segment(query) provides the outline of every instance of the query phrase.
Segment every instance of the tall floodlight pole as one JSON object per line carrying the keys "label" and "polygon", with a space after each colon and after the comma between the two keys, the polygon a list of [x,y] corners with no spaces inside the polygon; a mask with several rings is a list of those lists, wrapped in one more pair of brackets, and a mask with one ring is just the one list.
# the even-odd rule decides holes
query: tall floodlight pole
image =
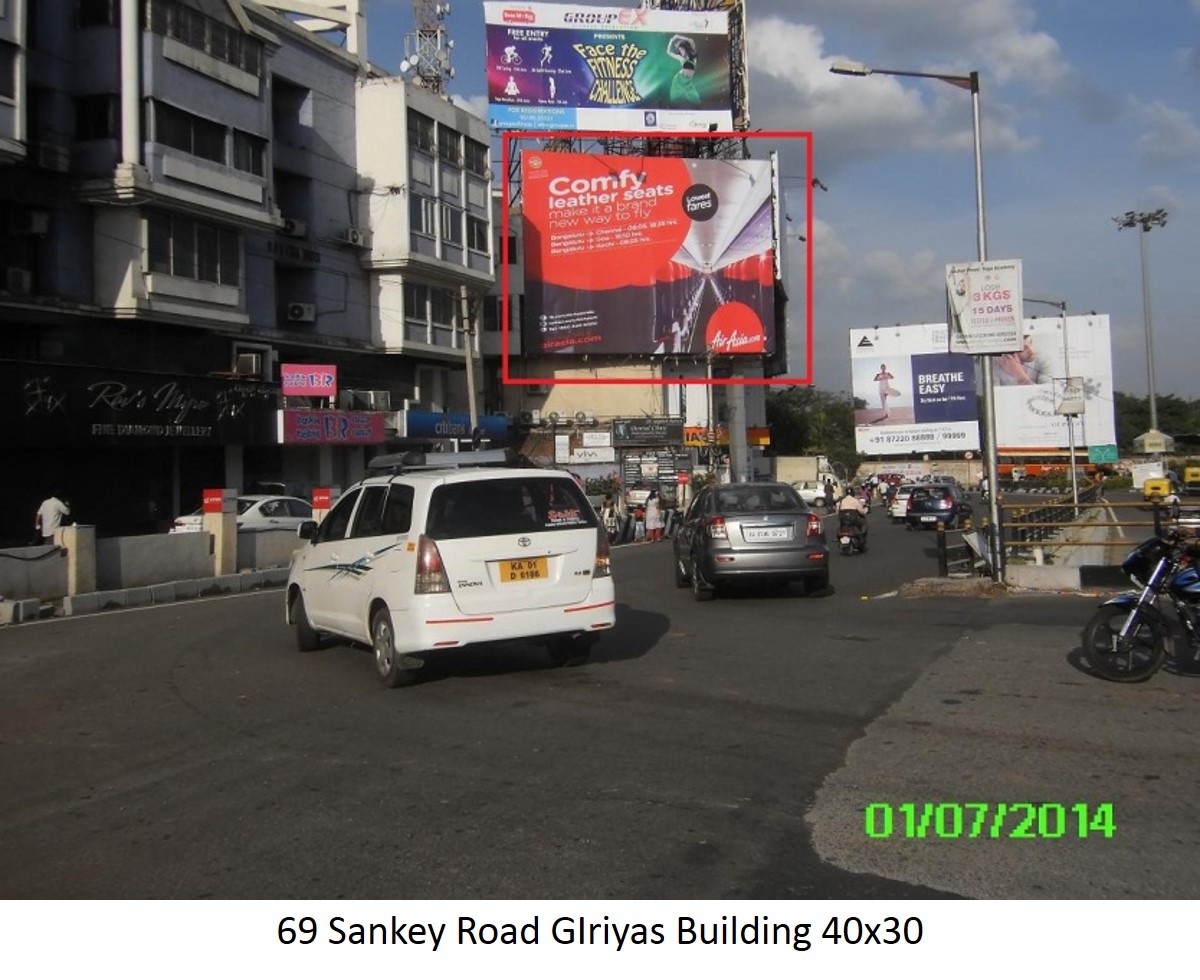
{"label": "tall floodlight pole", "polygon": [[[935,79],[971,92],[973,133],[978,260],[982,263],[987,259],[986,228],[982,158],[979,74],[975,70],[966,75],[873,68],[859,62],[840,60],[831,64],[830,71],[835,74],[863,77],[874,74],[903,77]],[[979,360],[982,371],[984,419],[984,451],[985,469],[990,490],[988,505],[988,551],[993,580],[1004,582],[999,532],[998,477],[998,452],[996,439],[995,400],[992,379],[992,355],[980,355]]]}
{"label": "tall floodlight pole", "polygon": [[1145,244],[1145,234],[1154,227],[1163,227],[1167,224],[1168,212],[1162,208],[1151,212],[1137,212],[1131,211],[1113,218],[1119,230],[1127,228],[1139,228],[1139,242],[1147,364],[1147,373],[1150,433],[1157,434],[1158,426],[1153,339],[1151,315],[1151,304]]}

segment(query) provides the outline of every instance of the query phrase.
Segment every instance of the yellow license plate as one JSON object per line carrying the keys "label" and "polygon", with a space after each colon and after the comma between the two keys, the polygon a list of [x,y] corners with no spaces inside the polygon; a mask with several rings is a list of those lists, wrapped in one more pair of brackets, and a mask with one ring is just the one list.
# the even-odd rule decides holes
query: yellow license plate
{"label": "yellow license plate", "polygon": [[548,578],[548,559],[544,557],[503,560],[499,564],[500,577],[502,582],[524,582]]}

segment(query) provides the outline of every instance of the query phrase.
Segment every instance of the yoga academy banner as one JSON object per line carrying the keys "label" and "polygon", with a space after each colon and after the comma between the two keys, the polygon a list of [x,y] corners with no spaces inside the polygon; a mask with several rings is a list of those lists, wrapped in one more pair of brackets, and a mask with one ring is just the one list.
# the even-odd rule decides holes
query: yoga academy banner
{"label": "yoga academy banner", "polygon": [[870,455],[907,455],[911,453],[977,451],[980,447],[977,403],[973,360],[969,355],[948,353],[947,325],[934,323],[850,330],[850,342],[857,452]]}

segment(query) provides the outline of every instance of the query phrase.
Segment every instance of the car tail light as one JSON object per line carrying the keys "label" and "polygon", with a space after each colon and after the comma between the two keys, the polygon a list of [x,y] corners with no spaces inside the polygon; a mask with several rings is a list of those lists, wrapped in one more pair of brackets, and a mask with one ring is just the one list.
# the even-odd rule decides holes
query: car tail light
{"label": "car tail light", "polygon": [[820,537],[822,533],[822,520],[815,514],[809,514],[807,520],[806,537]]}
{"label": "car tail light", "polygon": [[593,578],[611,577],[610,548],[606,530],[600,525],[597,529],[597,548],[593,572]]}
{"label": "car tail light", "polygon": [[724,517],[717,516],[709,519],[706,523],[706,530],[708,537],[716,539],[728,539],[728,535]]}
{"label": "car tail light", "polygon": [[450,591],[450,584],[435,540],[421,534],[418,545],[415,587],[415,594],[426,594],[445,593]]}

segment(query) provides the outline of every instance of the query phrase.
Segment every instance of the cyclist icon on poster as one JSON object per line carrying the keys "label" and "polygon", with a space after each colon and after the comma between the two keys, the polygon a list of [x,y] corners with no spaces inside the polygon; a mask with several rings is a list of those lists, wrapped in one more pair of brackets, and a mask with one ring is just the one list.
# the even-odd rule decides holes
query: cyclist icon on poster
{"label": "cyclist icon on poster", "polygon": [[672,80],[670,90],[670,103],[700,104],[702,101],[694,80],[697,64],[697,46],[693,39],[680,35],[674,35],[668,43],[667,53],[682,64]]}

